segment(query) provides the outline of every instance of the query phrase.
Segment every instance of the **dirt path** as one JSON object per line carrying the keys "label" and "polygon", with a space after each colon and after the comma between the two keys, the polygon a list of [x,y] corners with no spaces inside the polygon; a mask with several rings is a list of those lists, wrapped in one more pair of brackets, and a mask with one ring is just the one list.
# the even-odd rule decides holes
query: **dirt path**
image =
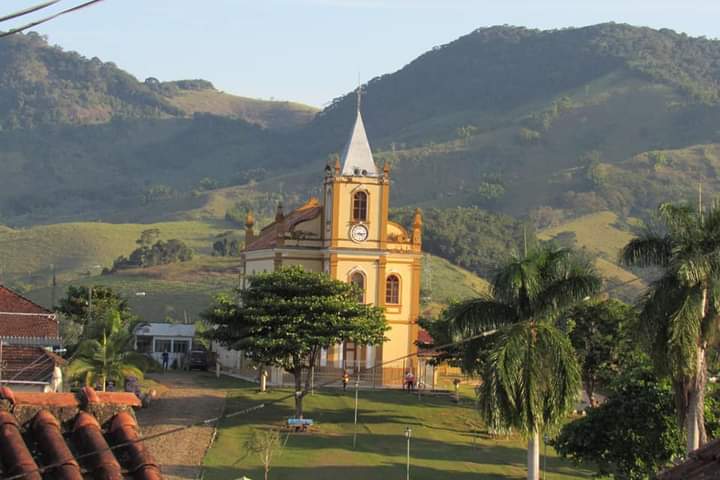
{"label": "dirt path", "polygon": [[[219,415],[224,407],[226,393],[222,390],[203,388],[197,384],[197,374],[175,372],[159,375],[154,375],[150,378],[170,388],[150,408],[138,410],[137,416],[144,435],[149,435]],[[200,465],[213,434],[213,426],[195,427],[167,436],[149,440],[147,444],[161,466],[165,480],[196,479],[200,472]]]}

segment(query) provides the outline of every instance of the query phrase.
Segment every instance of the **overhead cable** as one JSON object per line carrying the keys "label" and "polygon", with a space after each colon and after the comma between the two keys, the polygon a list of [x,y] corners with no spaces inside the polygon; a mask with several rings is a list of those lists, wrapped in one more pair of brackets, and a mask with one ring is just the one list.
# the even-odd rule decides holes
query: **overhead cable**
{"label": "overhead cable", "polygon": [[5,32],[0,33],[0,38],[6,37],[11,35],[16,34],[31,28],[48,22],[64,15],[75,12],[101,2],[105,0],[91,0],[76,6],[66,9],[54,14],[32,22],[10,30]]}

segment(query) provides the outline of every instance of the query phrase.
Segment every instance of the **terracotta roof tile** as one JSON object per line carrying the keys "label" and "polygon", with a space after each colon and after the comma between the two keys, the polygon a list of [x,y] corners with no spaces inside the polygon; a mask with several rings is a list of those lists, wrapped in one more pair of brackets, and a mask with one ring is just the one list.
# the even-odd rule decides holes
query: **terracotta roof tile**
{"label": "terracotta roof tile", "polygon": [[[322,213],[322,208],[316,199],[311,199],[302,206],[294,210],[285,216],[283,222],[283,227],[286,232],[290,232],[299,224],[317,217]],[[246,246],[245,251],[261,250],[265,249],[274,248],[277,244],[278,231],[279,225],[277,221],[263,228],[258,237],[250,245]]]}
{"label": "terracotta roof tile", "polygon": [[59,337],[59,324],[55,315],[43,307],[38,305],[19,294],[3,286],[0,286],[0,337],[40,337],[55,338]]}
{"label": "terracotta roof tile", "polygon": [[[83,396],[70,393],[40,393],[15,392],[3,387],[0,391],[0,477],[26,473],[26,479],[39,480],[43,477],[64,480],[80,480],[84,478],[94,478],[102,480],[118,480],[127,478],[153,480],[162,480],[160,468],[141,440],[138,426],[131,408],[140,405],[139,399],[132,393],[111,393],[97,392],[96,402],[90,404]],[[41,476],[36,469],[55,464]],[[107,446],[124,444],[132,442],[126,446],[111,450]],[[94,392],[87,391],[85,397],[95,397]],[[94,452],[101,452],[96,455],[85,455]]]}
{"label": "terracotta roof tile", "polygon": [[720,439],[717,439],[690,453],[688,460],[678,465],[663,472],[657,476],[657,480],[716,480],[720,479]]}
{"label": "terracotta roof tile", "polygon": [[52,378],[53,370],[56,365],[63,365],[65,362],[61,357],[40,347],[33,346],[7,345],[3,347],[3,380],[31,381],[48,381]]}

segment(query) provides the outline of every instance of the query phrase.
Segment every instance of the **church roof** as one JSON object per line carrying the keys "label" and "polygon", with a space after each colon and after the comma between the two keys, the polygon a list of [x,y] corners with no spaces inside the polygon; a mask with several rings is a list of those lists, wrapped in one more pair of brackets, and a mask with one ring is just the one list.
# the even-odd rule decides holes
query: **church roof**
{"label": "church roof", "polygon": [[317,199],[312,198],[303,205],[283,217],[282,226],[276,221],[263,228],[259,235],[253,242],[246,246],[245,251],[252,251],[273,248],[277,246],[278,229],[281,228],[287,232],[292,231],[295,226],[303,222],[311,220],[318,217],[322,212],[322,208]]}
{"label": "church roof", "polygon": [[355,123],[352,130],[350,138],[344,150],[341,158],[342,170],[342,176],[349,176],[357,175],[357,172],[367,171],[366,175],[380,175],[375,163],[365,129],[361,113],[358,107]]}

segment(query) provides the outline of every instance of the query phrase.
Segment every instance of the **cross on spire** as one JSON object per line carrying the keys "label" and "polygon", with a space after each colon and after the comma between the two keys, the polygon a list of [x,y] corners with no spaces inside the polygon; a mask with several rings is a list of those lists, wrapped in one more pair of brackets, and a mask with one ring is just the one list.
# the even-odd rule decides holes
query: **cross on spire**
{"label": "cross on spire", "polygon": [[359,78],[358,79],[358,86],[356,90],[357,103],[357,107],[358,113],[361,109],[362,98],[363,92],[363,87],[361,82]]}

